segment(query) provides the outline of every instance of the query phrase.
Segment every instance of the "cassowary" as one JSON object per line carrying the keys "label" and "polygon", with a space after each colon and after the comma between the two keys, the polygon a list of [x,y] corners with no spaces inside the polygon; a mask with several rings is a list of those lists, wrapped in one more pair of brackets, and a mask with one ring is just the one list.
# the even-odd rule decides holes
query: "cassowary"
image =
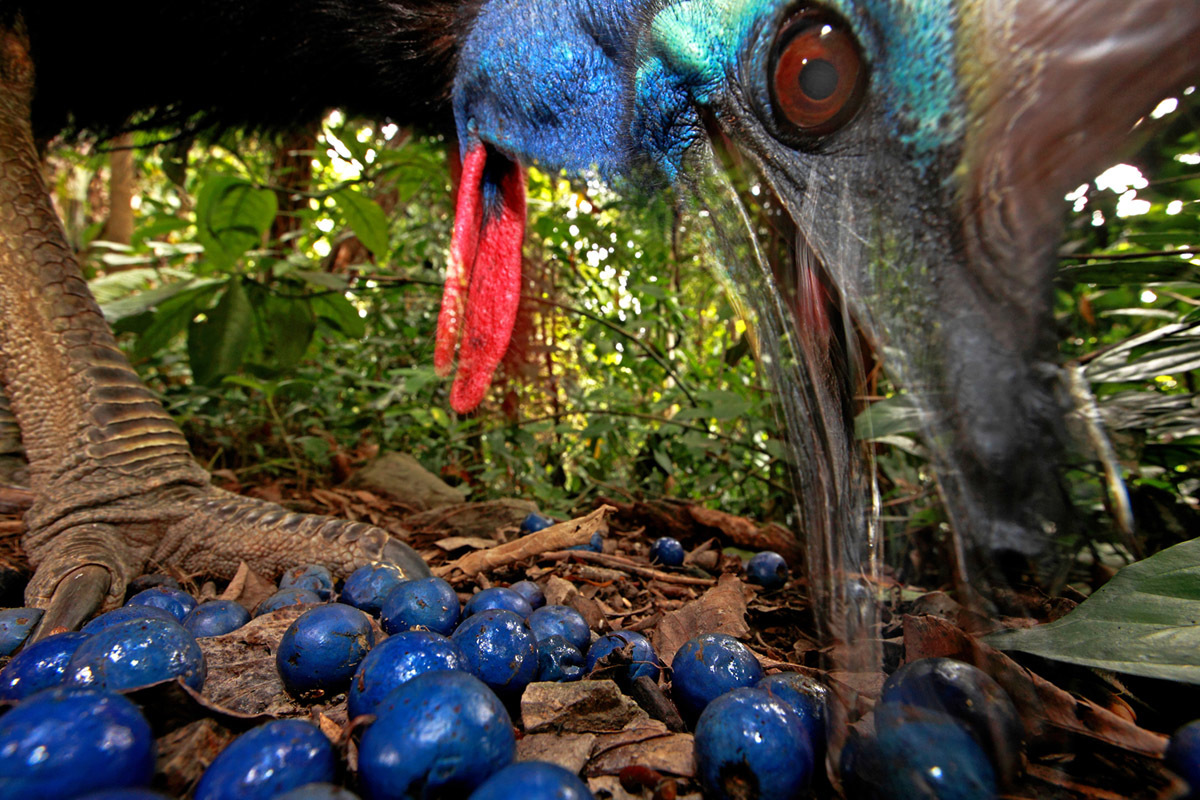
{"label": "cassowary", "polygon": [[[833,574],[842,559],[838,536],[853,540],[868,522],[855,495],[845,398],[834,351],[852,323],[872,339],[897,377],[920,401],[948,506],[962,541],[989,561],[1038,559],[1071,515],[1057,475],[1064,404],[1056,395],[1049,285],[1064,193],[1098,168],[1161,97],[1200,79],[1200,16],[1192,0],[829,0],[477,0],[470,2],[303,0],[281,6],[263,2],[87,4],[64,14],[50,3],[0,0],[0,375],[22,429],[36,494],[24,545],[37,570],[26,599],[51,609],[42,625],[72,625],[99,603],[119,600],[127,581],[150,560],[221,575],[245,558],[268,573],[299,561],[321,561],[343,570],[368,558],[391,557],[414,575],[426,570],[414,553],[372,527],[298,515],[222,494],[192,460],[181,434],[124,360],[87,290],[45,195],[34,142],[63,128],[116,131],[138,113],[140,124],[285,124],[336,105],[413,124],[454,128],[465,163],[435,358],[441,370],[459,362],[451,403],[461,411],[479,402],[512,327],[518,283],[524,207],[523,166],[531,164],[639,184],[673,184],[701,199],[721,190],[710,137],[727,136],[760,170],[797,224],[799,273],[821,298],[803,303],[794,335],[801,366],[792,434],[818,453],[802,487],[815,567]],[[764,304],[777,294],[752,265],[740,280],[766,285]],[[736,204],[713,214],[714,224],[737,226]]]}

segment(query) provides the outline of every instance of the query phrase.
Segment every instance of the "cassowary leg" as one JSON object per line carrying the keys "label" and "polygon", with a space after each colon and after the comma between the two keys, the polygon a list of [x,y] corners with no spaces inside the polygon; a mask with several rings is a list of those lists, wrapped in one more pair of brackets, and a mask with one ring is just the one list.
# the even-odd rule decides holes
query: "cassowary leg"
{"label": "cassowary leg", "polygon": [[417,577],[429,572],[414,550],[375,526],[289,512],[280,507],[213,488],[205,471],[193,460],[183,435],[123,356],[88,289],[49,200],[28,122],[34,70],[21,32],[0,28],[0,380],[21,430],[35,502],[27,514],[23,546],[36,572],[25,593],[28,604],[48,609],[39,630],[75,626],[98,607],[120,603],[127,583],[149,564],[170,565],[185,572],[230,577],[242,560],[269,577],[297,564],[320,563],[342,574],[367,561],[390,560]]}

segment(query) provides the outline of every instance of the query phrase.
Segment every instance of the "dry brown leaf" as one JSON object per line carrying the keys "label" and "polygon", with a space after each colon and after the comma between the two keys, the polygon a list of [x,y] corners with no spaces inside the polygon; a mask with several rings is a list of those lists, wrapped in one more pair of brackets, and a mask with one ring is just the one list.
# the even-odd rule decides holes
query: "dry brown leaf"
{"label": "dry brown leaf", "polygon": [[685,733],[676,733],[651,738],[647,740],[610,749],[590,761],[587,766],[587,774],[591,776],[603,774],[616,774],[626,767],[633,765],[643,766],[676,776],[691,777],[695,772],[693,735]]}
{"label": "dry brown leaf", "polygon": [[751,633],[745,620],[746,600],[743,583],[736,575],[722,575],[718,584],[699,598],[664,616],[657,627],[652,639],[655,650],[665,665],[670,666],[677,650],[688,640],[703,633],[724,633],[742,639]]}
{"label": "dry brown leaf", "polygon": [[607,531],[606,516],[616,510],[609,506],[601,506],[584,517],[553,525],[542,530],[487,550],[470,553],[435,570],[435,574],[444,575],[460,570],[470,576],[545,553],[587,543],[594,533]]}
{"label": "dry brown leaf", "polygon": [[236,601],[252,613],[260,602],[275,593],[277,589],[275,583],[264,578],[249,568],[248,564],[241,562],[234,576],[219,599]]}

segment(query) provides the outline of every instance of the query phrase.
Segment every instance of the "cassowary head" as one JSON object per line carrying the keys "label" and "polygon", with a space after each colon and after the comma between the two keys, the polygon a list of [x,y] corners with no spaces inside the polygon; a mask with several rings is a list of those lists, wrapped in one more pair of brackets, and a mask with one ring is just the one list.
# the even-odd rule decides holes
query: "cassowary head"
{"label": "cassowary head", "polygon": [[[459,371],[451,400],[460,411],[478,404],[511,329],[516,307],[524,207],[522,164],[638,182],[648,176],[700,190],[713,171],[712,132],[718,131],[741,148],[773,188],[798,227],[797,257],[833,292],[835,304],[875,346],[898,383],[917,398],[954,525],[976,553],[1037,563],[1070,517],[1058,474],[1065,406],[1057,393],[1050,284],[1065,192],[1101,169],[1158,100],[1200,77],[1200,17],[1192,0],[829,0],[821,4],[787,0],[491,0],[482,6],[459,53],[452,101],[465,164],[437,359],[447,369],[458,343]],[[822,302],[809,302],[797,318],[809,355],[808,381],[823,382],[818,349],[835,345]],[[809,406],[804,424],[832,426],[819,404]]]}

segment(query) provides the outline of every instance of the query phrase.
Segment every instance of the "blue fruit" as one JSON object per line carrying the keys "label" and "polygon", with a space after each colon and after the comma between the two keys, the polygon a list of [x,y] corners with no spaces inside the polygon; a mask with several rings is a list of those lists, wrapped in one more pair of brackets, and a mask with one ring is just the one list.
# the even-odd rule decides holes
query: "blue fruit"
{"label": "blue fruit", "polygon": [[970,664],[946,658],[926,658],[904,665],[886,680],[880,694],[879,704],[896,703],[921,707],[944,713],[961,721],[990,757],[1002,786],[1011,786],[1020,772],[1023,728],[1019,714],[1007,693],[987,674]]}
{"label": "blue fruit", "polygon": [[522,596],[529,604],[531,608],[535,610],[544,606],[546,601],[543,591],[535,582],[524,580],[512,584],[510,588]]}
{"label": "blue fruit", "polygon": [[157,619],[172,622],[179,622],[172,613],[160,607],[140,605],[138,606],[124,606],[104,613],[94,618],[82,627],[80,632],[87,634],[94,634],[113,626],[134,620]]}
{"label": "blue fruit", "polygon": [[15,702],[39,691],[59,685],[64,679],[67,665],[76,650],[82,642],[89,638],[86,633],[70,632],[53,635],[32,644],[22,650],[0,672],[0,700]]}
{"label": "blue fruit", "polygon": [[194,637],[199,638],[220,636],[238,629],[250,621],[251,617],[248,611],[242,606],[234,601],[217,599],[199,604],[184,618],[182,624]]}
{"label": "blue fruit", "polygon": [[140,592],[129,599],[125,605],[130,606],[149,606],[161,608],[171,613],[177,621],[182,621],[192,609],[196,607],[196,600],[189,594],[179,589],[161,585]]}
{"label": "blue fruit", "polygon": [[9,608],[0,610],[0,657],[9,656],[16,652],[26,640],[44,613],[41,609],[31,608]]}
{"label": "blue fruit", "polygon": [[326,567],[318,565],[308,565],[294,568],[285,572],[281,577],[278,585],[280,589],[293,588],[306,589],[315,593],[324,601],[328,601],[331,596],[334,583],[332,575]]}
{"label": "blue fruit", "polygon": [[450,637],[465,656],[469,671],[497,693],[506,697],[520,694],[537,675],[538,661],[536,639],[526,622],[514,612],[502,609],[488,609],[465,619]]}
{"label": "blue fruit", "polygon": [[417,675],[440,670],[468,670],[467,660],[457,645],[445,636],[428,631],[407,631],[390,636],[373,649],[362,661],[351,682],[348,698],[348,713],[350,718],[373,713],[388,694]]}
{"label": "blue fruit", "polygon": [[322,602],[321,597],[311,590],[294,587],[286,589],[282,589],[261,601],[254,611],[253,617],[257,617],[289,606],[311,604],[318,604]]}
{"label": "blue fruit", "polygon": [[328,697],[346,690],[360,663],[374,644],[374,634],[370,620],[361,610],[339,603],[318,606],[305,612],[289,625],[282,638],[276,654],[277,667],[285,688],[292,695],[305,699]]}
{"label": "blue fruit", "polygon": [[811,746],[801,724],[789,707],[763,690],[752,688],[738,688],[722,695],[707,705],[696,726],[694,739],[696,770],[707,800],[732,800],[736,798],[757,798],[761,800],[788,800],[806,795],[814,772],[814,761]]}
{"label": "blue fruit", "polygon": [[194,793],[194,800],[267,800],[292,789],[311,783],[333,781],[336,770],[335,750],[327,737],[312,724],[299,720],[275,720],[257,727],[236,738],[215,758],[199,780]]}
{"label": "blue fruit", "polygon": [[74,799],[75,800],[172,800],[166,795],[148,788],[138,788],[126,787],[118,789],[111,789],[92,792]]}
{"label": "blue fruit", "polygon": [[0,718],[0,796],[7,798],[36,798],[43,800],[74,797],[99,789],[141,786],[149,783],[154,771],[154,738],[149,725],[135,705],[120,695],[80,688],[57,688],[34,694]]}
{"label": "blue fruit", "polygon": [[673,537],[660,537],[653,542],[650,549],[650,559],[666,566],[679,566],[683,564],[686,553],[681,543]]}
{"label": "blue fruit", "polygon": [[603,552],[603,540],[601,535],[598,531],[593,533],[588,543],[574,546],[567,548],[569,550],[574,550],[598,552]]}
{"label": "blue fruit", "polygon": [[661,666],[657,656],[649,640],[639,632],[622,630],[612,632],[596,640],[588,649],[586,655],[586,673],[592,673],[602,659],[606,659],[602,667],[615,668],[612,672],[605,668],[606,675],[610,675],[622,684],[629,684],[638,678],[644,676],[657,679]]}
{"label": "blue fruit", "polygon": [[555,635],[537,641],[538,657],[538,670],[536,680],[562,682],[580,680],[584,673],[585,659],[583,653],[563,637]]}
{"label": "blue fruit", "polygon": [[752,651],[734,637],[719,633],[707,633],[690,639],[679,648],[672,663],[672,696],[684,719],[695,720],[712,700],[734,688],[753,686],[763,678],[763,671]]}
{"label": "blue fruit", "polygon": [[417,628],[423,628],[447,636],[451,634],[460,620],[460,605],[457,595],[449,583],[437,576],[402,582],[386,595],[380,614],[381,625],[387,633],[392,634]]}
{"label": "blue fruit", "polygon": [[157,619],[137,619],[115,625],[92,635],[77,648],[67,665],[65,685],[120,691],[142,687],[172,678],[180,678],[197,692],[202,688],[206,674],[206,661],[194,637],[176,622]]}
{"label": "blue fruit", "polygon": [[577,775],[556,764],[536,761],[527,761],[511,764],[491,776],[471,794],[469,800],[510,800],[518,797],[522,800],[594,800],[594,796]]}
{"label": "blue fruit", "polygon": [[1170,739],[1165,756],[1166,765],[1188,784],[1193,795],[1200,794],[1200,719],[1189,723],[1178,729]]}
{"label": "blue fruit", "polygon": [[400,568],[390,563],[380,562],[358,568],[347,577],[339,598],[340,602],[360,609],[375,616],[379,616],[384,598],[395,588],[408,578]]}
{"label": "blue fruit", "polygon": [[359,796],[345,788],[335,786],[330,783],[321,782],[308,784],[296,788],[279,795],[274,796],[272,800],[359,800]]}
{"label": "blue fruit", "polygon": [[520,526],[520,530],[525,534],[536,532],[542,530],[556,523],[555,521],[536,512],[532,512],[525,517]]}
{"label": "blue fruit", "polygon": [[746,574],[749,582],[762,586],[765,591],[772,591],[782,588],[787,582],[789,575],[789,568],[781,555],[773,551],[762,551],[750,558],[746,565]]}
{"label": "blue fruit", "polygon": [[481,681],[464,671],[439,671],[418,675],[391,693],[377,710],[377,719],[364,731],[359,750],[359,773],[363,789],[370,800],[396,800],[432,797],[465,797],[491,775],[508,765],[515,755],[515,738],[510,717],[496,695]]}
{"label": "blue fruit", "polygon": [[590,629],[583,615],[572,607],[560,605],[547,605],[531,613],[528,618],[528,623],[536,638],[540,640],[556,635],[563,637],[581,651],[587,651],[590,640]]}
{"label": "blue fruit", "polygon": [[524,619],[532,613],[532,608],[528,602],[523,596],[509,588],[493,587],[480,591],[472,596],[463,606],[462,615],[464,619],[484,610],[491,609],[504,609],[514,612]]}
{"label": "blue fruit", "polygon": [[756,684],[756,688],[763,689],[789,705],[801,721],[813,747],[815,761],[819,764],[824,761],[827,742],[827,728],[829,697],[829,689],[817,680],[796,672],[785,672],[765,677]]}

